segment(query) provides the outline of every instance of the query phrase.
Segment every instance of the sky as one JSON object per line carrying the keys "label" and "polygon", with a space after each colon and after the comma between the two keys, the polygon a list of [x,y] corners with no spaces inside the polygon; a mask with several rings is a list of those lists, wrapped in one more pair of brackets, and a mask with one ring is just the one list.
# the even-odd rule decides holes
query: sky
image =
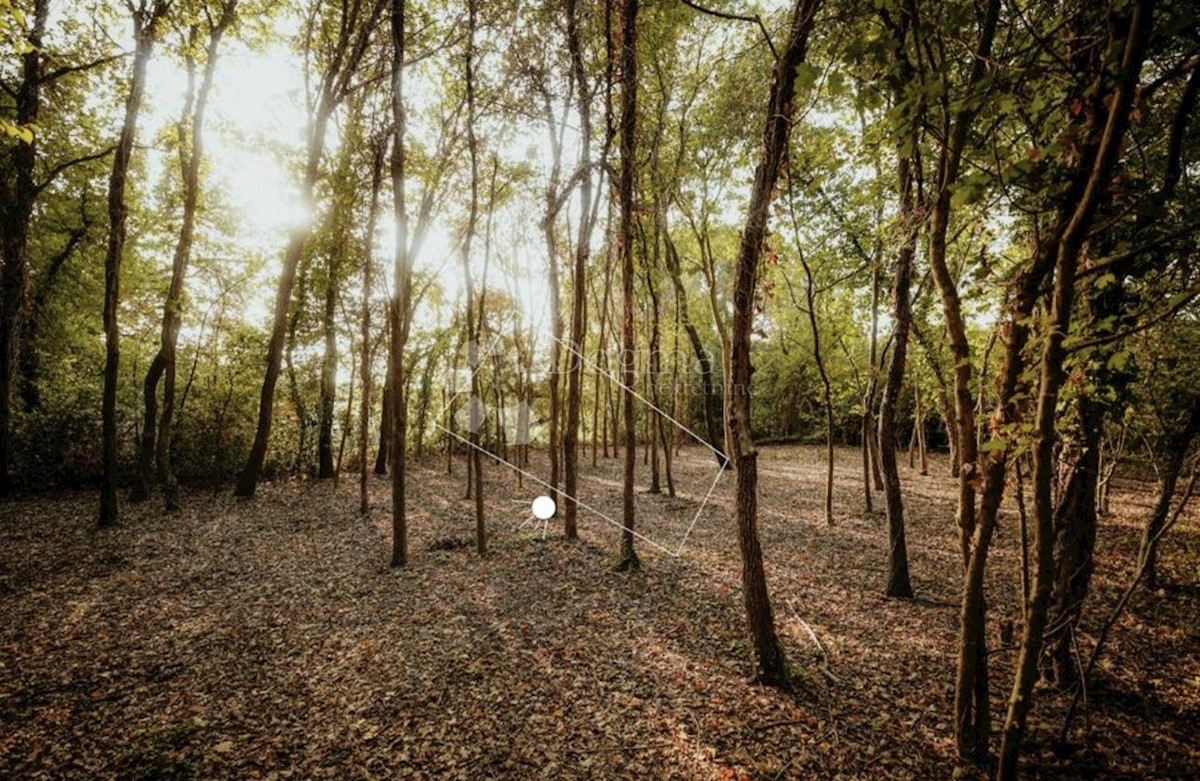
{"label": "sky", "polygon": [[[252,322],[268,326],[280,260],[291,229],[309,219],[302,204],[295,167],[304,156],[304,134],[307,120],[302,59],[290,47],[286,22],[267,44],[252,48],[232,36],[223,41],[204,129],[206,170],[204,186],[218,195],[237,220],[234,245],[266,258],[264,284],[255,286],[243,316]],[[516,278],[505,278],[498,262],[491,263],[488,285],[503,289],[517,286],[528,317],[547,328],[544,244],[526,209],[498,213],[492,250],[506,256],[505,263],[522,268]],[[138,134],[142,144],[148,144],[177,121],[188,81],[183,64],[160,47],[148,68],[146,98]],[[457,237],[442,218],[431,227],[416,269],[437,273],[447,301],[459,299],[464,285]],[[521,129],[498,151],[507,159],[523,159],[548,169],[548,153],[538,128]],[[376,243],[377,268],[390,286],[395,230],[386,193]],[[175,155],[151,145],[145,151],[149,178],[153,182],[178,175]],[[472,263],[478,280],[484,245],[481,220]],[[419,81],[409,78],[408,100],[420,101],[424,90]],[[326,159],[337,152],[337,126],[331,128]],[[431,326],[441,317],[431,311],[422,318]],[[160,260],[168,268],[171,259],[167,256]]]}

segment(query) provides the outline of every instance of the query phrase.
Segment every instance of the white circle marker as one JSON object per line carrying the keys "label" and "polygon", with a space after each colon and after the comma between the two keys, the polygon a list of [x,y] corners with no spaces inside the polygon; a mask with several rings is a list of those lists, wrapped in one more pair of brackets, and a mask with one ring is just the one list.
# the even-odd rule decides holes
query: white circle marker
{"label": "white circle marker", "polygon": [[550,519],[556,514],[556,503],[550,496],[542,495],[534,499],[532,503],[532,511],[534,516],[539,520],[545,521]]}

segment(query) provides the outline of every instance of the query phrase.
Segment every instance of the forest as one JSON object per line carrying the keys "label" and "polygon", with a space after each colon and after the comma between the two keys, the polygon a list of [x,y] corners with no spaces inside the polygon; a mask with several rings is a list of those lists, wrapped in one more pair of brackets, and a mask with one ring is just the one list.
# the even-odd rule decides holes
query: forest
{"label": "forest", "polygon": [[1191,501],[1200,471],[1200,210],[1200,8],[1187,0],[0,0],[0,777],[11,778],[1183,779],[1200,777],[1200,513]]}

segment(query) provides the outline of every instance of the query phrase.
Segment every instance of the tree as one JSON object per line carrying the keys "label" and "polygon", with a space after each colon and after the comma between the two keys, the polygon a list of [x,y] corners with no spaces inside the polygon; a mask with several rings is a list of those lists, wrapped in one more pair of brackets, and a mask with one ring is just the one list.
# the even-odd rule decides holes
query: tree
{"label": "tree", "polygon": [[592,131],[591,112],[592,95],[583,58],[577,0],[566,0],[567,26],[567,39],[573,77],[576,84],[580,122],[580,156],[579,161],[580,183],[579,225],[575,245],[569,350],[566,424],[562,439],[564,476],[564,491],[568,500],[564,509],[564,531],[567,539],[577,539],[577,497],[579,449],[579,433],[582,411],[584,336],[584,313],[587,289],[586,284],[592,229],[594,222],[592,203],[591,140]]}
{"label": "tree", "polygon": [[[29,128],[36,124],[40,111],[43,62],[42,41],[49,12],[49,0],[37,0],[26,38],[27,50],[21,54],[21,81],[16,92],[16,116],[14,122],[5,121],[0,129],[17,140],[4,151],[11,155],[12,182],[5,175],[0,192],[0,227],[2,231],[0,266],[0,497],[10,490],[10,475],[12,415],[12,388],[17,360],[17,340],[25,310],[28,284],[28,243],[37,192],[34,167],[37,156],[36,137]],[[3,24],[15,24],[17,20],[5,18]]]}
{"label": "tree", "polygon": [[[308,33],[304,39],[317,48],[312,53],[323,67],[319,75],[316,95],[312,97],[310,124],[307,134],[307,152],[301,194],[307,212],[311,214],[314,206],[314,189],[321,174],[320,166],[324,153],[328,124],[333,113],[351,91],[353,79],[365,53],[372,33],[382,12],[385,0],[347,0],[334,14],[318,2],[308,17]],[[258,421],[254,442],[236,487],[236,495],[246,499],[254,496],[268,448],[273,415],[275,390],[280,370],[287,332],[288,312],[300,262],[312,232],[311,219],[292,230],[285,252],[277,289],[265,370],[260,397]]]}
{"label": "tree", "polygon": [[[188,26],[184,55],[188,73],[188,87],[183,109],[176,125],[176,138],[179,148],[180,175],[183,188],[183,214],[173,258],[171,279],[163,307],[160,347],[146,374],[143,392],[145,410],[137,473],[130,501],[143,501],[149,497],[151,485],[155,478],[163,485],[165,506],[168,511],[178,509],[178,485],[170,464],[170,447],[175,406],[176,370],[176,353],[182,317],[184,284],[192,252],[199,204],[201,166],[203,162],[203,140],[204,120],[214,77],[219,47],[225,33],[235,20],[239,0],[222,0],[214,18],[205,6],[205,17],[209,22],[199,85],[196,84],[197,58],[195,53],[201,38],[200,13],[193,12],[195,21]],[[157,411],[157,390],[160,379],[163,383],[163,405],[160,420]]]}
{"label": "tree", "polygon": [[374,275],[374,246],[380,208],[380,195],[383,183],[383,171],[387,153],[388,137],[387,132],[379,132],[371,140],[371,174],[370,197],[364,244],[362,293],[360,329],[360,369],[362,389],[360,403],[359,440],[359,464],[360,514],[365,515],[369,513],[369,493],[368,452],[372,403],[372,341],[374,336],[372,328],[371,305]]}
{"label": "tree", "polygon": [[634,192],[634,176],[636,163],[637,61],[636,43],[638,0],[622,0],[620,32],[621,51],[620,64],[621,79],[620,148],[621,165],[618,185],[620,214],[619,249],[622,274],[622,313],[621,390],[624,426],[623,498],[622,535],[617,570],[639,570],[640,562],[634,547],[635,502],[634,497],[634,478],[636,466],[635,406],[634,402],[635,364],[634,239],[635,235]]}
{"label": "tree", "polygon": [[902,238],[898,252],[892,292],[893,302],[892,349],[878,414],[878,432],[881,468],[883,472],[888,531],[888,574],[885,592],[888,597],[911,598],[913,594],[909,578],[901,486],[896,456],[895,414],[906,365],[908,339],[912,324],[911,285],[917,241],[920,227],[916,209],[915,179],[920,175],[914,168],[918,165],[913,156],[919,141],[919,122],[922,97],[912,95],[914,70],[904,49],[914,23],[909,10],[901,9],[899,20],[892,20],[887,10],[881,11],[896,40],[894,82],[896,101],[903,122],[898,139],[897,170],[899,197],[898,225]]}
{"label": "tree", "polygon": [[477,225],[479,202],[479,182],[478,141],[476,135],[475,58],[476,0],[468,0],[468,27],[465,60],[465,79],[467,110],[467,141],[470,163],[470,198],[467,224],[463,240],[462,257],[466,296],[466,317],[468,360],[470,375],[470,400],[468,493],[474,496],[477,553],[483,557],[487,550],[483,492],[482,467],[483,392],[480,377],[484,357],[480,341],[484,311],[484,292],[480,290],[478,309],[476,313],[474,283],[471,268],[471,248]]}
{"label": "tree", "polygon": [[736,515],[742,566],[742,585],[749,629],[755,648],[756,679],[768,685],[783,686],[789,681],[786,661],[774,627],[774,619],[766,583],[757,528],[757,453],[750,427],[751,338],[758,267],[766,232],[770,204],[788,146],[794,102],[796,74],[807,55],[809,37],[821,0],[797,0],[792,13],[788,39],[774,67],[762,140],[762,154],[756,168],[747,216],[735,263],[734,308],[730,339],[732,348],[726,395],[726,424],[730,434],[731,456],[736,469]]}
{"label": "tree", "polygon": [[1054,472],[1055,416],[1059,390],[1063,381],[1064,341],[1070,326],[1076,276],[1081,253],[1102,194],[1119,157],[1149,39],[1154,4],[1148,0],[1113,9],[1107,20],[1108,46],[1094,56],[1096,73],[1089,90],[1090,108],[1081,135],[1083,146],[1071,187],[1058,213],[1051,246],[1038,249],[1054,257],[1054,282],[1048,326],[1040,361],[1034,434],[1034,545],[1036,561],[1018,661],[1006,715],[997,776],[1004,780],[1016,778],[1018,755],[1036,674],[1054,576],[1054,536],[1051,485]]}
{"label": "tree", "polygon": [[391,567],[403,567],[407,560],[407,529],[405,483],[406,438],[407,434],[407,400],[405,396],[404,356],[411,322],[412,300],[412,259],[409,246],[405,175],[407,163],[405,141],[407,116],[404,100],[404,78],[406,19],[405,0],[391,0],[391,29],[392,57],[391,61],[392,141],[391,176],[393,192],[393,215],[397,233],[394,261],[394,288],[389,311],[389,355],[390,449],[392,457],[392,540]]}
{"label": "tree", "polygon": [[[51,87],[64,96],[67,77],[88,73],[115,60],[110,56],[80,60],[47,50],[44,38],[51,9],[51,0],[34,0],[32,13],[26,17],[17,6],[5,2],[0,9],[0,44],[13,49],[18,59],[17,84],[0,83],[4,94],[13,97],[12,119],[0,118],[0,138],[4,145],[0,154],[0,345],[0,497],[10,491],[13,450],[13,391],[18,362],[23,366],[26,402],[36,401],[36,388],[33,382],[37,364],[33,351],[37,339],[20,337],[26,326],[37,330],[39,303],[44,303],[50,284],[84,239],[91,220],[85,197],[80,204],[82,227],[72,233],[64,248],[52,257],[43,286],[30,297],[30,241],[38,202],[63,175],[81,165],[97,161],[112,153],[113,147],[80,153],[73,145],[62,159],[53,161],[41,178],[35,168],[42,155],[40,148],[43,131],[38,127],[43,111],[43,91]],[[20,349],[21,340],[26,343],[24,354]]]}
{"label": "tree", "polygon": [[104,265],[105,273],[104,320],[106,354],[102,408],[103,479],[100,501],[99,526],[103,528],[116,525],[119,515],[117,500],[118,462],[117,421],[117,386],[120,354],[118,318],[120,299],[120,274],[127,227],[126,180],[136,136],[138,118],[145,88],[146,69],[152,53],[158,27],[168,12],[171,4],[165,0],[139,0],[139,4],[131,9],[134,28],[135,50],[130,83],[121,132],[114,154],[108,194],[109,231]]}

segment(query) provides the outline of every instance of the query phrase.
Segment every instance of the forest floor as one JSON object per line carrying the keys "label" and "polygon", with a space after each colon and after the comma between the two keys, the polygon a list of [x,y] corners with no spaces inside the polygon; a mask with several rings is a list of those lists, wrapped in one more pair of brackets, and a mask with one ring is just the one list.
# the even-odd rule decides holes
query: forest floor
{"label": "forest floor", "polygon": [[[647,468],[639,465],[638,524],[643,571],[620,575],[611,570],[620,530],[598,514],[580,510],[580,543],[561,538],[561,509],[545,537],[532,521],[528,502],[543,491],[493,463],[485,468],[490,553],[444,543],[473,541],[472,504],[463,498],[463,461],[448,478],[443,459],[416,465],[410,474],[410,565],[388,569],[390,483],[372,476],[372,513],[359,517],[355,477],[336,486],[295,480],[264,484],[252,503],[209,491],[186,491],[184,512],[163,517],[156,502],[125,508],[121,527],[97,534],[92,493],[0,503],[0,778],[765,778],[971,778],[978,773],[956,769],[950,717],[961,577],[948,464],[935,456],[928,477],[902,466],[915,601],[882,598],[886,544],[882,517],[864,514],[857,450],[837,450],[836,525],[821,519],[823,455],[817,447],[765,447],[760,460],[760,528],[777,625],[800,684],[792,695],[753,685],[743,622],[730,472],[721,477],[704,508],[696,513],[717,472],[701,448],[685,448],[676,461],[678,498],[647,494]],[[1066,696],[1040,686],[1031,722],[1030,778],[1200,778],[1200,517],[1192,512],[1163,541],[1161,570],[1168,589],[1135,596],[1088,688],[1088,712],[1069,757],[1050,751]],[[1080,640],[1083,653],[1129,577],[1138,534],[1153,498],[1151,485],[1123,481],[1100,528],[1095,578]],[[1013,511],[1003,519],[989,573],[994,719],[999,724],[1016,653],[998,641],[996,625],[1017,615],[1020,576],[1019,529]],[[580,500],[615,519],[620,515],[620,462],[601,458],[598,467],[585,466]]]}

